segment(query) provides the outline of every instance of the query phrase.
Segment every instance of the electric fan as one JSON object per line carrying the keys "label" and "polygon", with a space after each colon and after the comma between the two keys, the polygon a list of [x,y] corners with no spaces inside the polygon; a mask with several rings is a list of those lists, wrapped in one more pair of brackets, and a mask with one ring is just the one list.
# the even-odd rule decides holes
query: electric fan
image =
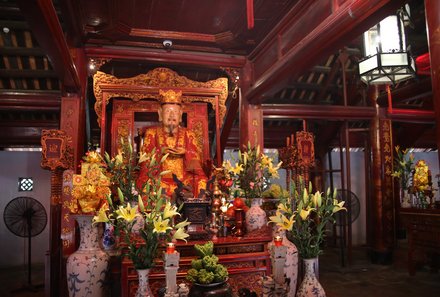
{"label": "electric fan", "polygon": [[347,223],[345,218],[349,218],[348,214],[350,214],[351,225],[360,215],[360,202],[357,196],[352,192],[348,190],[344,189],[337,189],[336,199],[339,201],[343,201],[345,202],[344,206],[347,210],[347,212],[341,211],[336,214],[336,225],[346,225]]}
{"label": "electric fan", "polygon": [[47,215],[44,206],[38,201],[30,197],[17,197],[10,201],[6,206],[4,210],[4,215],[3,215],[5,224],[9,231],[10,231],[17,236],[22,237],[28,237],[28,286],[32,288],[31,281],[31,238],[40,234],[46,226],[47,222]]}

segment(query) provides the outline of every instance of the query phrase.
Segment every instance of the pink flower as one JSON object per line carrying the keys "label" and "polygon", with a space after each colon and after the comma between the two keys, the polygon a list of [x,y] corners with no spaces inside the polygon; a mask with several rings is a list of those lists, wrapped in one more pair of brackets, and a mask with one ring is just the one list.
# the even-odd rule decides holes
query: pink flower
{"label": "pink flower", "polygon": [[253,189],[255,184],[253,183],[255,182],[250,182],[249,185],[251,189]]}

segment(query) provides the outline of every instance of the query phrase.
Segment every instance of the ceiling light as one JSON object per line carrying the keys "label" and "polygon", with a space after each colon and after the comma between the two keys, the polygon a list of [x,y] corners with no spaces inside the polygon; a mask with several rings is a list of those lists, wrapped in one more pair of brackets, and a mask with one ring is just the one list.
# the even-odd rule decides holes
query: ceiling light
{"label": "ceiling light", "polygon": [[394,15],[386,18],[363,34],[364,38],[365,58],[359,62],[359,71],[362,81],[368,84],[393,84],[411,78],[415,76],[415,62],[407,50],[405,37],[403,23],[399,15]]}

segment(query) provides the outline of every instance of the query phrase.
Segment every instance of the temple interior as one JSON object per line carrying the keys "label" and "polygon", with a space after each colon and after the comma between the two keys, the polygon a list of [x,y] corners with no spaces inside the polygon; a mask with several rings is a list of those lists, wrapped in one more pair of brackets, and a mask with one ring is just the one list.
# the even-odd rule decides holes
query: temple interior
{"label": "temple interior", "polygon": [[435,126],[440,115],[440,16],[440,0],[250,0],[242,1],[96,0],[3,0],[0,4],[0,206],[0,290],[2,296],[88,297],[193,296],[333,296],[438,296],[440,289],[440,162],[439,158],[440,130]]}

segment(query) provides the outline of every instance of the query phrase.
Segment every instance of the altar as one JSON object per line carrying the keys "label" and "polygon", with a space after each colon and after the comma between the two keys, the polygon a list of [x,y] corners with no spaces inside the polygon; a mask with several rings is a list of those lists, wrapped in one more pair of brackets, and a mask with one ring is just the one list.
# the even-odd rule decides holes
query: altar
{"label": "altar", "polygon": [[[228,268],[229,276],[228,283],[235,294],[239,288],[247,288],[255,292],[260,296],[262,288],[261,282],[262,276],[267,276],[271,274],[271,264],[268,244],[272,239],[271,228],[267,227],[260,230],[253,232],[242,237],[227,236],[212,239],[214,246],[214,252],[219,258],[219,262]],[[202,244],[207,241],[191,240],[186,243],[179,241],[176,245],[176,249],[180,254],[179,270],[177,276],[177,284],[184,282],[191,286],[191,284],[185,279],[186,273],[191,267],[191,262],[195,257],[194,244]],[[121,297],[134,297],[137,289],[138,278],[137,273],[129,259],[123,258],[121,265]],[[164,287],[165,279],[164,262],[158,257],[155,266],[150,273],[150,286],[156,296],[159,289]]]}

